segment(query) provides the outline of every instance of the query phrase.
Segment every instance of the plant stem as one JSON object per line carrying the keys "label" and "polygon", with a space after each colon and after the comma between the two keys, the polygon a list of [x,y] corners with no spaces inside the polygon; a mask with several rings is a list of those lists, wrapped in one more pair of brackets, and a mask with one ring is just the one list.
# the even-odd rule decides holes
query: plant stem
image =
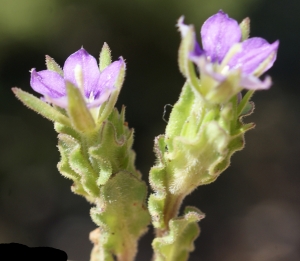
{"label": "plant stem", "polygon": [[161,237],[166,234],[169,230],[169,221],[173,218],[177,216],[181,205],[184,198],[184,195],[176,195],[169,193],[168,193],[165,206],[164,214],[164,218],[165,228],[161,229],[156,229],[156,235],[157,237]]}

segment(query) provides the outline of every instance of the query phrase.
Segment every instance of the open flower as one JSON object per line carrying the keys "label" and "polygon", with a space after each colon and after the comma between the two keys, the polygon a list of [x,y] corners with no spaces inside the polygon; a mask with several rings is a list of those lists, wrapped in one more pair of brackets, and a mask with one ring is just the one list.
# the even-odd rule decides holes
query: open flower
{"label": "open flower", "polygon": [[66,80],[80,89],[88,107],[90,108],[99,106],[108,99],[110,95],[115,89],[115,84],[119,75],[119,73],[124,62],[122,58],[112,63],[101,72],[100,71],[96,59],[88,53],[85,49],[82,48],[69,56],[66,61],[61,72],[50,70],[37,71],[34,69],[31,70],[31,76],[30,85],[35,91],[43,95],[44,100],[61,107],[66,108],[68,104],[68,101],[66,89]]}
{"label": "open flower", "polygon": [[[241,42],[242,38],[242,32],[240,27],[236,20],[229,18],[227,14],[220,10],[219,12],[206,20],[201,29],[202,49],[195,39],[194,50],[190,55],[190,59],[198,65],[201,74],[204,74],[214,79],[216,83],[220,83],[227,79],[229,75],[240,73],[240,80],[238,84],[243,88],[255,90],[262,89],[268,89],[271,85],[271,80],[269,76],[262,82],[258,77],[272,66],[276,58],[279,41],[269,44],[265,39],[257,37],[250,38]],[[183,18],[181,18],[178,23],[179,28],[183,38],[189,27],[183,23]]]}

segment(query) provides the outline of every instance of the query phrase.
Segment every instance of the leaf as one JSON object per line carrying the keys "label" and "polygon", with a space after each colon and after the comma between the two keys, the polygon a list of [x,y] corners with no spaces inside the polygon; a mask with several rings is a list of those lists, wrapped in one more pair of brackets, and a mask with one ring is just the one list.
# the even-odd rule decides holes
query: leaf
{"label": "leaf", "polygon": [[[121,171],[110,179],[101,187],[99,200],[96,207],[91,209],[91,216],[94,222],[100,227],[101,237],[98,241],[100,252],[105,253],[110,253],[111,255],[118,256],[126,255],[127,259],[123,260],[132,260],[136,253],[137,249],[137,241],[139,237],[147,231],[147,227],[150,221],[150,216],[145,205],[145,201],[147,194],[147,187],[145,183],[137,178],[129,172]],[[102,261],[111,259],[97,259]]]}
{"label": "leaf", "polygon": [[152,244],[155,252],[155,261],[185,261],[188,259],[189,253],[194,250],[194,245],[193,243],[200,233],[200,229],[197,223],[206,216],[200,211],[196,208],[192,207],[186,207],[184,216],[172,219],[169,223],[169,231],[167,235],[162,237],[155,238]]}

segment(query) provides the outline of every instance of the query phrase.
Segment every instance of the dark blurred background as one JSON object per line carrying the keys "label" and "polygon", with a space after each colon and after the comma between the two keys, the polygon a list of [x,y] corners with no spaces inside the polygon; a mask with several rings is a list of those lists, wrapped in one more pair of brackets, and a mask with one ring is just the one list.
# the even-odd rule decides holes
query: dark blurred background
{"label": "dark blurred background", "polygon": [[[134,149],[137,153],[136,163],[147,181],[149,170],[155,160],[152,151],[154,137],[164,132],[165,123],[162,119],[164,105],[176,103],[184,80],[177,67],[177,51],[180,39],[175,24],[180,15],[185,15],[187,23],[194,23],[198,32],[205,19],[222,9],[239,22],[248,15],[251,19],[251,35],[265,37],[270,43],[280,38],[280,46],[277,61],[268,73],[272,76],[274,84],[270,91],[257,92],[253,99],[256,104],[256,111],[247,121],[256,123],[258,127],[246,134],[246,148],[233,156],[231,167],[213,184],[199,188],[184,201],[185,205],[195,205],[206,213],[206,218],[200,222],[202,233],[195,243],[196,249],[189,260],[212,261],[293,261],[300,260],[300,177],[299,173],[300,165],[299,113],[300,23],[300,0],[187,0],[183,1],[161,0],[126,1],[118,0],[63,0],[0,0],[0,239],[0,243],[18,242],[31,246],[52,246],[66,251],[72,261],[88,261],[92,245],[88,240],[89,232],[95,228],[89,216],[90,205],[82,198],[70,192],[71,181],[65,179],[57,172],[56,165],[59,160],[56,135],[52,123],[24,107],[12,94],[11,87],[17,86],[26,91],[33,93],[29,85],[29,70],[34,67],[38,70],[44,69],[44,55],[48,54],[62,65],[67,57],[82,46],[91,54],[97,57],[104,41],[111,47],[114,60],[122,55],[127,63],[126,80],[118,104],[119,109],[123,103],[128,107],[126,116],[130,126],[135,129]],[[150,245],[154,232],[150,229],[148,234],[141,239],[138,260],[150,260],[152,253]]]}

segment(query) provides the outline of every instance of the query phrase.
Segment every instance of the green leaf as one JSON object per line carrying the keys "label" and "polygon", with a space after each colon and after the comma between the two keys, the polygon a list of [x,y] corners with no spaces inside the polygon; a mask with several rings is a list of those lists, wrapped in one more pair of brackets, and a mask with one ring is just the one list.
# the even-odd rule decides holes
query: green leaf
{"label": "green leaf", "polygon": [[26,92],[25,92],[18,88],[12,88],[12,90],[16,96],[24,105],[33,110],[39,114],[40,114],[49,120],[54,122],[58,122],[62,124],[67,126],[71,126],[70,120],[58,110],[53,107],[40,99]]}
{"label": "green leaf", "polygon": [[101,50],[99,60],[99,67],[100,71],[103,71],[106,67],[110,65],[112,61],[111,52],[111,51],[107,43],[105,42]]}
{"label": "green leaf", "polygon": [[[110,253],[115,256],[122,257],[118,260],[132,260],[136,254],[137,248],[137,239],[147,231],[147,227],[150,221],[150,216],[145,205],[145,201],[147,194],[147,187],[145,183],[128,172],[122,171],[119,172],[101,187],[99,199],[95,208],[91,209],[91,215],[93,220],[100,228],[101,234],[101,238],[98,243],[102,253]],[[100,260],[111,260],[109,259],[97,259]]]}
{"label": "green leaf", "polygon": [[66,86],[68,98],[68,113],[70,117],[72,124],[76,130],[83,133],[87,133],[92,132],[94,131],[96,126],[91,114],[88,109],[85,102],[79,89],[69,82],[66,82]]}
{"label": "green leaf", "polygon": [[60,66],[56,63],[54,59],[47,55],[46,56],[46,63],[47,69],[52,71],[56,72],[63,77],[64,73],[63,75],[63,71]]}
{"label": "green leaf", "polygon": [[200,211],[196,208],[192,207],[186,207],[184,216],[172,219],[169,223],[169,232],[166,236],[155,238],[152,244],[155,252],[155,256],[154,261],[186,261],[188,258],[190,252],[194,250],[194,245],[193,243],[200,233],[200,229],[197,223],[206,216]]}

